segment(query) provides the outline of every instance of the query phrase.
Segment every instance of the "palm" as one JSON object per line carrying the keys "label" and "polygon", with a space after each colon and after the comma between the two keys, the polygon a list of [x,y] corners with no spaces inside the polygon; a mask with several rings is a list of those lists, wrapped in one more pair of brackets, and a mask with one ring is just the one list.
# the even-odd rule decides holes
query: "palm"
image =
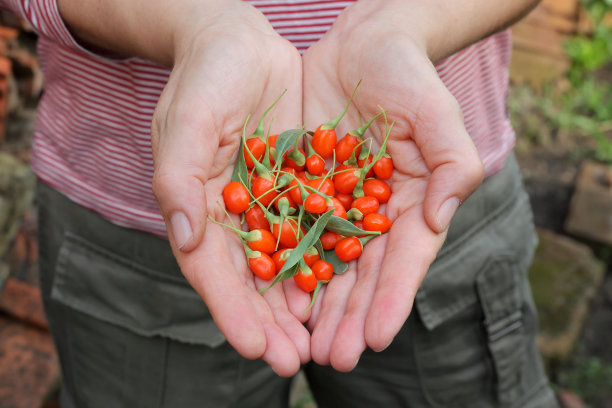
{"label": "palm", "polygon": [[[359,113],[367,120],[379,112],[379,105],[386,110],[389,120],[396,122],[388,141],[387,151],[394,160],[395,171],[390,183],[393,194],[384,211],[393,222],[390,232],[369,242],[357,263],[352,265],[346,274],[331,281],[316,308],[310,323],[312,330],[312,358],[322,364],[330,363],[341,372],[352,369],[367,346],[377,349],[383,349],[399,331],[411,310],[416,291],[444,241],[447,229],[439,225],[436,214],[443,200],[456,188],[446,172],[438,170],[450,164],[457,166],[464,160],[479,162],[473,146],[464,129],[460,113],[453,98],[440,81],[433,66],[423,53],[406,37],[402,43],[377,43],[377,37],[364,32],[354,35],[345,41],[337,41],[337,32],[333,30],[304,54],[304,110],[306,123],[314,125],[325,122],[340,112],[358,81],[363,81],[355,97],[353,108],[338,128],[339,138],[347,131],[359,126]],[[379,144],[384,136],[384,123],[380,120],[371,129],[372,136]],[[474,187],[480,182],[477,174],[467,183]]]}
{"label": "palm", "polygon": [[[177,60],[173,72],[156,108],[152,129],[153,151],[155,162],[154,192],[168,225],[169,237],[177,260],[185,277],[207,304],[218,327],[239,353],[248,358],[263,358],[281,375],[293,375],[310,357],[308,332],[290,311],[282,286],[275,287],[262,297],[256,290],[263,285],[249,271],[242,246],[235,233],[211,222],[208,216],[220,222],[230,223],[220,206],[222,189],[230,180],[244,122],[248,114],[257,119],[285,88],[287,93],[272,115],[275,119],[272,130],[294,127],[301,122],[301,63],[299,55],[294,48],[275,34],[263,16],[245,4],[237,16],[237,21],[250,21],[242,31],[236,33],[231,24],[220,24],[217,40],[193,41]],[[177,212],[185,213],[193,231],[190,239],[181,244],[181,229],[174,229],[170,221]],[[251,133],[257,124],[254,118],[246,129]]]}

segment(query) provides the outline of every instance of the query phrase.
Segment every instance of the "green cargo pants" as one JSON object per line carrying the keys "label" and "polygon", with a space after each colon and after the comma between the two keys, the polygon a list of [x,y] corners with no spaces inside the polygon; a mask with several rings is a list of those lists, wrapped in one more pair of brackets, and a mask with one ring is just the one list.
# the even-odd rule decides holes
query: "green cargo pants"
{"label": "green cargo pants", "polygon": [[[166,241],[147,234],[119,227],[75,204],[44,183],[39,183],[40,261],[41,286],[48,319],[59,352],[63,376],[62,408],[94,408],[287,407],[290,379],[279,378],[262,361],[248,361],[240,357],[217,330],[205,306],[183,278]],[[367,350],[352,373],[342,373],[310,363],[303,368],[320,407],[554,407],[558,406],[544,376],[535,340],[537,319],[526,275],[536,242],[529,205],[514,157],[509,158],[504,171],[486,180],[479,190],[462,205],[452,223],[447,240],[418,292],[413,313],[389,348],[379,354]]]}

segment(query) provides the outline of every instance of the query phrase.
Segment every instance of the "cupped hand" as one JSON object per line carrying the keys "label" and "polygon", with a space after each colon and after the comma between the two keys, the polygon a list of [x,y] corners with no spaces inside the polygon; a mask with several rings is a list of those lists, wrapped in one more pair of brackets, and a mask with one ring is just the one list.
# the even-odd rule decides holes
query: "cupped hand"
{"label": "cupped hand", "polygon": [[[219,222],[230,223],[220,206],[222,189],[230,180],[244,122],[248,114],[257,119],[285,88],[286,94],[270,116],[274,116],[272,131],[297,127],[302,121],[302,80],[301,59],[296,49],[276,34],[263,15],[242,1],[228,1],[226,9],[211,18],[198,19],[197,15],[177,33],[173,70],[156,108],[152,126],[152,142],[155,168],[153,190],[166,224],[172,249],[185,277],[206,303],[217,325],[228,341],[240,354],[249,359],[262,358],[281,376],[295,375],[300,365],[310,359],[309,333],[289,309],[282,285],[277,285],[262,296],[256,291],[266,284],[256,279],[247,266],[243,247],[236,234],[210,221],[208,216]],[[247,135],[255,130],[257,120],[253,118],[247,127]],[[300,300],[307,305],[308,298]]]}
{"label": "cupped hand", "polygon": [[[366,347],[381,350],[387,347],[409,316],[419,286],[444,241],[450,220],[460,203],[476,189],[483,179],[483,168],[477,152],[465,128],[461,111],[456,101],[440,80],[429,57],[428,38],[417,28],[423,24],[418,22],[395,1],[360,1],[345,10],[328,33],[304,54],[304,118],[306,125],[313,128],[336,116],[343,108],[357,83],[362,80],[354,100],[354,105],[338,128],[338,138],[360,125],[359,114],[367,121],[379,112],[379,105],[386,110],[388,119],[396,122],[388,139],[387,151],[393,159],[395,170],[390,183],[393,194],[384,211],[394,224],[389,232],[369,242],[357,262],[353,262],[344,275],[334,277],[321,295],[309,323],[312,330],[311,353],[314,361],[322,365],[331,364],[336,370],[349,371],[355,366]],[[371,129],[371,134],[380,146],[385,133],[384,123],[380,118]]]}

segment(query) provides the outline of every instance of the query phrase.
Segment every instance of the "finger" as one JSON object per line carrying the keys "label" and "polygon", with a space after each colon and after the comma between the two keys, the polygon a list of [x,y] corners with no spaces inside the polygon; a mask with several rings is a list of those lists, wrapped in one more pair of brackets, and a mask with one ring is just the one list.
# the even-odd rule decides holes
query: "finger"
{"label": "finger", "polygon": [[484,177],[484,168],[475,146],[465,127],[461,110],[455,99],[439,80],[437,91],[435,88],[424,97],[419,107],[414,124],[414,140],[421,151],[424,159],[432,174],[427,189],[424,205],[424,215],[428,224],[433,231],[439,233],[447,229],[451,219],[460,204],[480,185]]}
{"label": "finger", "polygon": [[313,361],[320,365],[330,365],[330,357],[331,345],[340,322],[345,312],[346,304],[352,288],[356,280],[356,273],[354,263],[352,263],[344,274],[334,276],[332,280],[327,284],[325,295],[322,300],[321,311],[311,335],[311,353]]}
{"label": "finger", "polygon": [[268,346],[262,358],[274,371],[277,374],[282,377],[292,377],[299,371],[300,365],[300,359],[294,345],[291,341],[285,334],[282,329],[270,321],[264,322],[264,328],[268,342]]}
{"label": "finger", "polygon": [[365,337],[367,345],[376,351],[384,350],[388,346],[399,331],[410,314],[416,293],[429,267],[434,260],[445,239],[445,233],[439,234],[434,234],[423,218],[421,205],[409,209],[397,218],[388,234],[387,246],[381,268],[380,275],[372,302],[366,318],[365,331]]}
{"label": "finger", "polygon": [[[300,367],[300,355],[295,344],[275,319],[275,315],[264,297],[260,295],[257,291],[250,292],[253,306],[264,329],[266,340],[266,350],[261,358],[280,376],[287,377],[295,375]],[[279,314],[281,322],[290,315],[288,313],[283,316]],[[279,309],[278,304],[275,309]],[[277,297],[274,301],[278,301]]]}
{"label": "finger", "polygon": [[[297,319],[295,315],[290,312],[287,306],[288,302],[285,295],[286,291],[284,291],[282,285],[277,285],[265,291],[263,295],[273,313],[276,324],[281,328],[294,344],[298,352],[301,364],[304,364],[310,361],[310,335],[302,323]],[[268,286],[270,282],[256,279],[257,288],[260,289]],[[302,310],[302,315],[308,306],[307,304]]]}
{"label": "finger", "polygon": [[357,263],[358,268],[357,279],[348,299],[345,313],[339,325],[330,349],[330,362],[335,369],[342,372],[347,372],[353,369],[357,364],[361,355],[366,348],[365,335],[365,322],[376,288],[381,264],[384,256],[388,238],[387,233],[371,241],[365,246],[364,251]]}
{"label": "finger", "polygon": [[188,252],[194,249],[201,240],[204,232],[207,211],[204,185],[208,181],[210,170],[219,146],[219,132],[206,106],[198,103],[203,96],[191,88],[175,88],[176,80],[170,80],[156,108],[151,128],[154,159],[154,173],[152,187],[161,213],[165,220],[170,241],[181,251]]}
{"label": "finger", "polygon": [[323,285],[320,289],[317,297],[312,307],[310,312],[310,316],[307,322],[306,321],[307,327],[311,330],[313,330],[317,322],[320,315],[321,310],[322,300],[324,298],[327,286],[328,285]]}
{"label": "finger", "polygon": [[302,323],[304,323],[310,319],[311,314],[311,310],[308,310],[311,302],[311,295],[301,290],[297,285],[293,279],[287,279],[282,284],[285,294],[287,305],[291,313]]}
{"label": "finger", "polygon": [[234,269],[228,245],[221,226],[209,222],[208,229],[209,233],[204,236],[199,246],[189,253],[174,250],[175,255],[183,273],[190,284],[202,298],[206,304],[217,326],[224,335],[229,343],[245,358],[254,359],[262,357],[267,348],[266,332],[249,294],[253,290],[245,285],[240,275]]}

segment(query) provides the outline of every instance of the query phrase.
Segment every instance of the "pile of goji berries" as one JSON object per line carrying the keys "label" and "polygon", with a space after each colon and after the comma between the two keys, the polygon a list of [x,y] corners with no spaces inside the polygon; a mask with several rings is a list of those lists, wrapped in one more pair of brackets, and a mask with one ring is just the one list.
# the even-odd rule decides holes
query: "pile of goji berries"
{"label": "pile of goji berries", "polygon": [[[279,135],[265,136],[263,126],[264,118],[273,105],[264,113],[255,132],[247,138],[243,129],[242,142],[231,181],[223,190],[224,205],[231,213],[242,214],[249,232],[225,225],[238,233],[243,241],[249,265],[254,274],[264,280],[274,279],[269,286],[291,277],[302,290],[315,293],[336,274],[344,273],[349,262],[358,258],[369,240],[390,230],[392,223],[385,215],[378,213],[379,206],[389,201],[392,192],[385,180],[390,179],[393,172],[393,161],[385,152],[387,140],[392,126],[388,125],[384,111],[374,117],[366,124],[350,132],[338,141],[335,128],[350,106],[351,100],[341,115],[311,132],[301,129],[288,130]],[[383,143],[376,153],[372,153],[372,138],[362,138],[370,125],[381,116],[385,116],[386,134]],[[331,165],[326,169],[326,158]]]}

